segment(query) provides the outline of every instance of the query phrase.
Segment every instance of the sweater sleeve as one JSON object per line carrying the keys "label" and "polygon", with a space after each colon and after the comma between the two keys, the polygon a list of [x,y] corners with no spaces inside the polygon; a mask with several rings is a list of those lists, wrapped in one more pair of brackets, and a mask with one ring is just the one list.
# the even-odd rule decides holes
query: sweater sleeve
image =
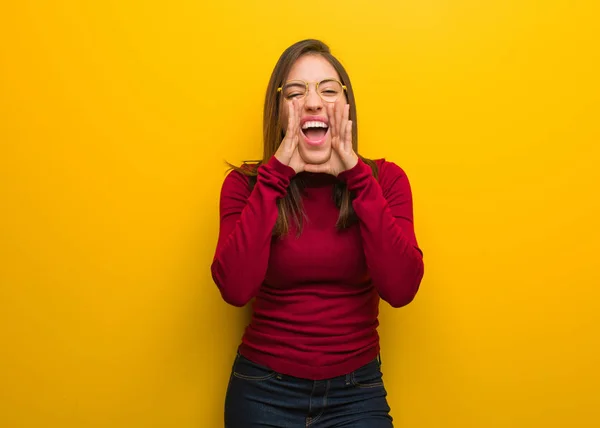
{"label": "sweater sleeve", "polygon": [[408,178],[401,168],[391,162],[383,162],[379,171],[379,181],[375,179],[369,166],[360,159],[355,167],[338,175],[339,179],[344,182],[355,195],[353,207],[358,218],[366,261],[372,280],[382,299],[386,301],[393,307],[401,307],[411,302],[418,291],[424,272],[423,254],[418,246],[414,231],[412,194]]}
{"label": "sweater sleeve", "polygon": [[231,305],[240,307],[246,304],[257,295],[266,274],[268,264],[272,234],[278,215],[277,200],[285,196],[291,179],[296,174],[293,169],[272,157],[268,162],[258,167],[257,181],[251,192],[248,186],[248,178],[236,171],[229,173],[222,186],[220,200],[220,227],[217,245],[211,268],[212,277],[224,300]]}

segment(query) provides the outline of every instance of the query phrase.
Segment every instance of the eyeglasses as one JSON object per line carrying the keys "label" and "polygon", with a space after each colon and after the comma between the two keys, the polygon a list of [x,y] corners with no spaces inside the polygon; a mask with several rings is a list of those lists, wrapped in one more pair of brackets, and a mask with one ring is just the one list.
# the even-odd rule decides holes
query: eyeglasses
{"label": "eyeglasses", "polygon": [[[335,102],[343,91],[347,91],[347,87],[339,81],[335,79],[326,79],[315,84],[315,90],[324,102]],[[301,80],[293,80],[287,82],[282,86],[277,89],[278,93],[282,93],[284,98],[289,101],[293,99],[301,99],[305,97],[309,90],[309,83]]]}

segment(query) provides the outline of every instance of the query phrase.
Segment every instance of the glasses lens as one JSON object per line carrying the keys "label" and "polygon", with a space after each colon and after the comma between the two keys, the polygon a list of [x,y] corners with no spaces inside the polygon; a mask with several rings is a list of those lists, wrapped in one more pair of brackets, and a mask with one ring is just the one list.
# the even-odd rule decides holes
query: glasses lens
{"label": "glasses lens", "polygon": [[342,85],[338,81],[332,80],[324,80],[319,85],[319,92],[324,101],[333,102],[337,100],[343,90]]}
{"label": "glasses lens", "polygon": [[301,98],[305,95],[306,91],[306,83],[299,81],[291,81],[286,83],[283,87],[282,92],[285,99],[291,100],[295,98]]}

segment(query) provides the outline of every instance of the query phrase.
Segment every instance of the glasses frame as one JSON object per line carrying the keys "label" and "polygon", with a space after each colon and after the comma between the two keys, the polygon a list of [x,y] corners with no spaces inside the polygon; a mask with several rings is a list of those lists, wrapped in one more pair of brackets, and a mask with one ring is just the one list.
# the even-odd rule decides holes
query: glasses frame
{"label": "glasses frame", "polygon": [[[339,99],[339,95],[334,101],[325,100],[321,94],[318,89],[320,84],[327,82],[337,82],[342,87],[343,91],[347,94],[347,86],[337,79],[332,78],[328,78],[323,80],[319,82],[307,82],[302,80],[296,79],[288,81],[283,83],[283,85],[277,88],[277,93],[282,93],[283,87],[287,85],[292,82],[296,82],[304,84],[306,88],[306,92],[304,94],[300,99],[304,98],[308,95],[310,88],[310,84],[313,83],[315,84],[315,91],[324,102],[331,103],[335,102]],[[284,97],[285,102],[290,100]]]}

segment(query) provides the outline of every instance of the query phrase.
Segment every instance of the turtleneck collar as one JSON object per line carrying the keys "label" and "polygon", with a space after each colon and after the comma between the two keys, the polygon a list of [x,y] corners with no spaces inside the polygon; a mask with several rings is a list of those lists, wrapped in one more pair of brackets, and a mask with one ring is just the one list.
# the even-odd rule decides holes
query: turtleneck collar
{"label": "turtleneck collar", "polygon": [[339,181],[336,177],[330,174],[322,173],[302,172],[298,174],[298,178],[304,183],[306,187],[320,187],[333,185]]}

